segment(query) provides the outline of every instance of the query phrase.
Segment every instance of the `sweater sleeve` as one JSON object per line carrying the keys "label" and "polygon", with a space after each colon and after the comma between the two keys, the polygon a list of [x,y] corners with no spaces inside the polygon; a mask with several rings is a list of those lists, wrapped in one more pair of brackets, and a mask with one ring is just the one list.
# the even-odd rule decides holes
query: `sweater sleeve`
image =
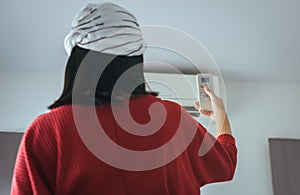
{"label": "sweater sleeve", "polygon": [[13,195],[20,195],[41,194],[45,195],[49,194],[53,194],[54,185],[55,181],[55,171],[50,168],[56,167],[55,162],[55,150],[53,146],[54,142],[53,140],[40,120],[36,119],[25,132],[20,144],[16,160],[15,167],[12,180],[11,193]]}
{"label": "sweater sleeve", "polygon": [[198,131],[193,141],[190,146],[191,164],[193,168],[194,175],[200,186],[207,184],[216,182],[220,182],[232,180],[235,172],[237,160],[237,150],[235,141],[234,137],[228,134],[222,134],[216,138],[207,132],[203,126],[199,125]]}

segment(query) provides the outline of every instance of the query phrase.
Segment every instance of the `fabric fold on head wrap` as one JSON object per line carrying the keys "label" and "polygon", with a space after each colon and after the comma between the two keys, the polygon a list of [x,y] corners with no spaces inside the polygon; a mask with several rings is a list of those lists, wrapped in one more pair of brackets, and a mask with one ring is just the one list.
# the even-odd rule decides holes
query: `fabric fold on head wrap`
{"label": "fabric fold on head wrap", "polygon": [[72,24],[72,31],[65,37],[64,43],[65,49],[70,57],[71,52],[75,45],[77,45],[83,48],[104,53],[116,55],[133,56],[143,55],[146,45],[143,39],[141,30],[135,16],[125,9],[115,4],[106,2],[108,3],[88,4],[81,10],[79,14],[74,17]]}

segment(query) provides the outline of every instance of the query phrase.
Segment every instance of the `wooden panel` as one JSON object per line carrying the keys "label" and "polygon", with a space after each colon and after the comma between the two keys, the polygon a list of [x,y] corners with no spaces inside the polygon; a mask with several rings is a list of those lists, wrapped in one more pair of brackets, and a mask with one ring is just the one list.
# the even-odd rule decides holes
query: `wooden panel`
{"label": "wooden panel", "polygon": [[3,195],[8,195],[10,194],[10,190],[11,182],[16,156],[20,141],[22,137],[23,133],[19,132],[0,132],[0,194]]}
{"label": "wooden panel", "polygon": [[300,140],[292,139],[269,139],[270,154],[271,164],[272,175],[273,189],[274,195],[300,195],[300,189],[299,191],[300,185]]}

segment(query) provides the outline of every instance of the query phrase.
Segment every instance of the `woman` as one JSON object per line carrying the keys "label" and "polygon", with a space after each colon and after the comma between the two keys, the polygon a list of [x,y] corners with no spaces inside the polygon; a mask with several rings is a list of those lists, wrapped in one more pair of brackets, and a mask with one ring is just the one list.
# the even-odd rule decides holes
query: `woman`
{"label": "woman", "polygon": [[[59,99],[49,106],[50,112],[39,116],[27,129],[22,139],[16,161],[12,184],[11,194],[102,194],[111,195],[134,194],[181,194],[199,194],[201,186],[209,183],[232,180],[235,171],[237,151],[223,103],[213,92],[206,88],[207,94],[211,97],[213,111],[200,110],[198,102],[195,106],[201,113],[212,117],[216,122],[218,133],[216,140],[206,132],[205,128],[199,124],[177,104],[159,99],[156,93],[145,91],[143,72],[143,55],[145,47],[139,26],[134,16],[125,9],[117,5],[109,3],[102,4],[88,4],[74,19],[71,33],[65,38],[65,45],[67,52],[70,56],[66,67],[64,87],[62,94]],[[83,112],[95,109],[97,118],[107,137],[119,146],[129,151],[146,153],[166,145],[176,136],[180,125],[185,124],[181,128],[185,130],[186,136],[182,134],[169,151],[160,153],[161,159],[134,159],[123,154],[116,155],[111,148],[106,146],[101,136],[94,139],[88,132],[95,127],[90,125],[91,117],[82,113],[84,126],[80,126],[76,117],[78,113],[73,112],[78,108]],[[210,139],[216,141],[210,150],[203,156],[199,156],[199,149],[205,138],[208,134]],[[129,133],[131,129],[126,127],[135,128],[133,120],[139,125],[152,124],[146,128],[137,128],[136,134]],[[92,147],[85,138],[87,134],[90,140],[98,141],[95,147],[97,151],[91,150]],[[194,133],[191,140],[186,144],[186,138],[190,132]],[[131,119],[128,120],[126,110],[129,106]],[[125,117],[124,124],[120,123],[118,117]],[[112,159],[108,160],[100,157],[104,154]],[[158,127],[155,131],[148,133],[153,126]],[[122,82],[118,82],[119,78],[126,74]],[[162,124],[155,123],[162,118],[164,119]],[[181,145],[186,145],[183,151]],[[195,127],[195,131],[189,131]],[[173,155],[172,159],[167,158]]]}

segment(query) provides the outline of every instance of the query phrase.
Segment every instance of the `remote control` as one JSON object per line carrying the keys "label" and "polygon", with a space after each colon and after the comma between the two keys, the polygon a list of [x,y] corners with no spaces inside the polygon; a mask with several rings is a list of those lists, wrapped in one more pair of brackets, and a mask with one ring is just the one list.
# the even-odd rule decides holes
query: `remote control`
{"label": "remote control", "polygon": [[213,75],[209,74],[197,74],[196,76],[196,80],[197,84],[196,85],[197,87],[198,99],[200,106],[201,109],[204,110],[212,111],[211,100],[209,96],[206,93],[204,89],[206,87],[207,87],[212,91],[214,92],[213,77]]}

